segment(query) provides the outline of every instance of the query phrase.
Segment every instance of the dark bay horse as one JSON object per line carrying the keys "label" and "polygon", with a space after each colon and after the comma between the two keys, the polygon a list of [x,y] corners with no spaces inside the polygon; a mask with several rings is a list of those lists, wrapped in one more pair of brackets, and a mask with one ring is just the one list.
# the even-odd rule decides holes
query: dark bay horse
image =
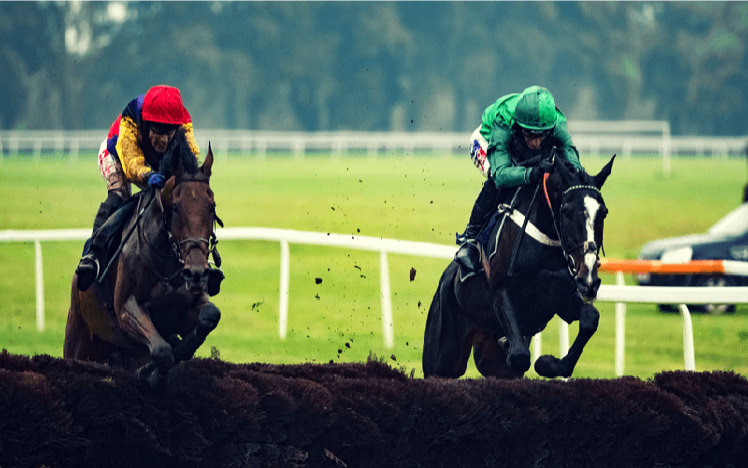
{"label": "dark bay horse", "polygon": [[598,327],[599,313],[592,303],[601,284],[597,274],[604,222],[607,211],[600,190],[612,169],[614,155],[596,176],[591,176],[582,171],[577,171],[558,157],[554,158],[553,171],[536,187],[525,186],[517,190],[511,203],[499,205],[499,217],[482,252],[484,271],[463,278],[458,264],[453,260],[441,277],[427,317],[422,362],[425,377],[434,376],[457,378],[465,373],[471,349],[476,366],[482,375],[503,378],[519,378],[529,369],[531,362],[529,343],[532,336],[544,329],[555,314],[568,323],[579,320],[579,333],[567,355],[561,359],[548,355],[541,356],[535,363],[535,372],[544,377],[570,376],[586,344]]}
{"label": "dark bay horse", "polygon": [[213,275],[208,256],[212,252],[216,260],[214,226],[219,220],[215,213],[214,195],[210,185],[213,155],[210,149],[201,168],[184,141],[165,154],[159,170],[168,178],[163,190],[151,189],[135,194],[137,208],[123,225],[121,250],[102,277],[84,292],[78,290],[74,276],[64,344],[64,357],[119,365],[136,371],[138,377],[155,387],[162,383],[170,368],[180,361],[190,359],[220,319],[220,311],[209,299],[209,280]]}

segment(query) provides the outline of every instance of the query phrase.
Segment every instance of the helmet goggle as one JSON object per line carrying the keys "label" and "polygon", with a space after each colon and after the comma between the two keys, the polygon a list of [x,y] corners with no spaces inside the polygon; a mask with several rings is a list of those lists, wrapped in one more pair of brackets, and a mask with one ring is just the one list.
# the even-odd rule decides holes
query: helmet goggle
{"label": "helmet goggle", "polygon": [[540,138],[544,138],[548,136],[554,129],[540,130],[533,130],[522,128],[523,137],[533,139]]}
{"label": "helmet goggle", "polygon": [[173,136],[180,125],[165,124],[153,122],[148,122],[150,130],[153,134],[161,136],[165,135],[170,137]]}

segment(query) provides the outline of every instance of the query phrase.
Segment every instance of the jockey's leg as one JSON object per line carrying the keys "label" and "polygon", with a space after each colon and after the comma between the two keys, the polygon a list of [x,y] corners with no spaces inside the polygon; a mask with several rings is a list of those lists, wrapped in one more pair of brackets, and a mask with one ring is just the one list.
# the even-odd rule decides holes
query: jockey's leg
{"label": "jockey's leg", "polygon": [[107,242],[111,230],[102,229],[111,215],[121,207],[125,199],[130,198],[130,184],[125,177],[118,159],[109,154],[104,140],[101,146],[99,154],[99,167],[102,177],[107,181],[108,197],[99,207],[94,222],[92,236],[86,241],[81,259],[76,269],[76,273],[78,277],[77,284],[79,290],[86,291],[97,278],[102,269],[100,264],[103,260],[103,249]]}
{"label": "jockey's leg", "polygon": [[108,238],[107,229],[102,229],[111,215],[119,209],[124,200],[119,192],[109,192],[109,196],[100,206],[95,217],[92,236],[86,241],[81,259],[76,270],[78,277],[77,287],[82,291],[86,291],[96,279],[101,270],[101,263],[103,260],[103,250]]}
{"label": "jockey's leg", "polygon": [[455,261],[462,266],[462,277],[465,278],[472,273],[479,272],[482,268],[481,255],[477,240],[476,240],[485,221],[493,212],[496,208],[496,201],[499,191],[492,179],[487,179],[484,184],[477,198],[471,213],[468,224],[465,231],[459,240],[461,241],[460,247],[455,256]]}

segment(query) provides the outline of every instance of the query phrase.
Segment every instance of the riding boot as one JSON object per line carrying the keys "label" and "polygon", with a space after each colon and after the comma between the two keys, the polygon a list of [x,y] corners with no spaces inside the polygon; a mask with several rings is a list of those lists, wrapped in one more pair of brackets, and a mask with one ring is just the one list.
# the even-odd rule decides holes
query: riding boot
{"label": "riding boot", "polygon": [[110,191],[108,197],[100,206],[95,217],[92,235],[85,243],[82,257],[75,271],[78,277],[77,284],[78,289],[85,292],[97,278],[101,270],[101,263],[103,260],[103,246],[106,245],[107,236],[102,233],[102,228],[110,217],[123,204],[123,198],[116,192]]}
{"label": "riding boot", "polygon": [[460,247],[455,255],[455,261],[460,264],[462,268],[463,278],[470,274],[480,272],[483,267],[481,260],[481,255],[480,248],[477,238],[486,220],[493,212],[495,208],[497,196],[499,192],[493,181],[489,178],[484,184],[477,198],[471,213],[468,224],[464,233],[457,236],[457,240],[460,245]]}

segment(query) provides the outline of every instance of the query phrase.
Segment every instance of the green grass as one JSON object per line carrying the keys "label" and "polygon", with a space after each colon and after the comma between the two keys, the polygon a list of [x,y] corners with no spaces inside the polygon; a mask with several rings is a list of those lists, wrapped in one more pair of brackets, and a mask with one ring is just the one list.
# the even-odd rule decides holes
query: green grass
{"label": "green grass", "polygon": [[[420,358],[426,314],[446,260],[391,254],[389,260],[395,340],[394,350],[384,347],[381,314],[379,253],[292,243],[288,336],[283,342],[278,336],[280,248],[276,242],[220,241],[227,278],[214,302],[222,311],[221,323],[197,354],[209,357],[213,347],[228,361],[283,363],[364,361],[371,352],[421,376]],[[483,180],[466,157],[389,156],[370,159],[351,155],[335,160],[326,155],[297,160],[287,154],[262,160],[251,155],[218,156],[212,182],[218,205],[217,212],[229,227],[259,226],[453,244],[455,231],[462,231]],[[608,258],[634,258],[644,243],[657,238],[701,232],[739,204],[747,170],[742,159],[674,159],[670,176],[663,176],[660,158],[618,158],[603,191],[610,213],[606,221],[605,248]],[[0,162],[0,229],[88,228],[106,192],[93,155],[83,155],[77,160],[49,154],[36,163],[30,158],[6,158]],[[0,243],[0,297],[3,301],[0,346],[13,353],[61,356],[72,274],[82,249],[82,242],[47,242],[43,244],[46,331],[35,331],[34,247],[32,243]],[[626,374],[647,378],[662,370],[683,369],[682,323],[679,315],[658,313],[652,305],[629,304],[626,323]],[[696,370],[728,369],[748,375],[748,307],[740,306],[735,315],[719,317],[694,315]],[[614,304],[597,303],[602,315],[599,330],[588,344],[575,372],[575,377],[614,378]],[[558,354],[558,324],[555,318],[543,334],[543,350]],[[590,173],[596,173],[608,159],[583,156],[583,163]],[[604,275],[603,283],[614,284],[613,275]],[[417,270],[415,281],[408,280],[411,267]],[[467,376],[478,376],[471,361]],[[578,328],[576,323],[570,326],[572,341]]]}

